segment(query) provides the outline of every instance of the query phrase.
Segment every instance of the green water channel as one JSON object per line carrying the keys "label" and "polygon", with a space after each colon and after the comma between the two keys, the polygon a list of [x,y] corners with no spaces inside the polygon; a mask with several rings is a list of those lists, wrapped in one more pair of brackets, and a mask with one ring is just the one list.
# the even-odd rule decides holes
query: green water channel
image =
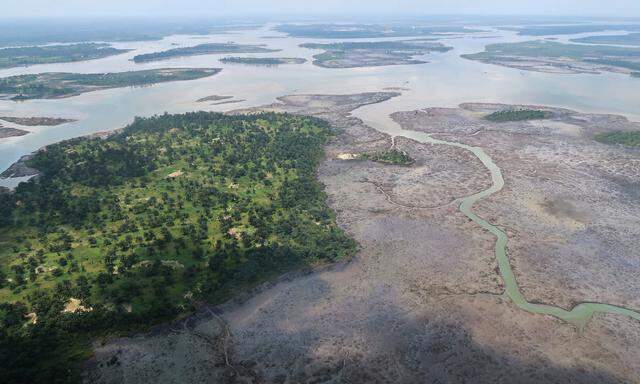
{"label": "green water channel", "polygon": [[583,302],[568,310],[555,306],[528,302],[522,294],[519,287],[510,264],[506,249],[508,238],[505,232],[474,213],[472,209],[476,202],[501,190],[504,185],[504,180],[500,169],[486,153],[482,148],[468,146],[463,144],[439,140],[429,137],[427,142],[458,147],[472,152],[491,173],[492,183],[491,187],[473,195],[466,197],[459,206],[459,210],[475,223],[496,236],[496,240],[494,252],[505,287],[504,295],[510,299],[515,305],[524,310],[533,313],[550,315],[577,326],[582,330],[595,312],[625,315],[640,321],[640,313],[630,309],[613,305],[602,303]]}
{"label": "green water channel", "polygon": [[394,121],[387,116],[386,122],[394,126],[386,126],[380,123],[376,124],[369,120],[371,126],[377,127],[382,131],[395,136],[403,136],[426,144],[445,145],[460,148],[472,152],[490,172],[492,180],[492,187],[462,199],[459,209],[464,215],[496,237],[494,252],[505,287],[504,296],[511,300],[517,307],[528,312],[533,313],[553,316],[574,325],[581,330],[585,327],[594,313],[607,313],[624,315],[640,321],[640,312],[618,306],[603,303],[585,302],[576,305],[570,310],[550,305],[528,302],[521,292],[510,263],[507,252],[508,235],[496,226],[474,213],[472,209],[475,203],[502,190],[505,184],[501,170],[492,159],[482,148],[433,138],[427,133],[401,129]]}

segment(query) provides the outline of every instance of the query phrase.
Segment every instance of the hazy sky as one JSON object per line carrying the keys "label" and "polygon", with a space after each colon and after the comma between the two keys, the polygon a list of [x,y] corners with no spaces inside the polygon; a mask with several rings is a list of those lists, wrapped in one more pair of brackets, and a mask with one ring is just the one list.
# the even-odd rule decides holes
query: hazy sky
{"label": "hazy sky", "polygon": [[636,17],[640,16],[640,0],[164,0],[0,0],[0,16],[73,16],[81,14],[102,15],[151,15],[155,14],[198,15],[217,15],[251,13],[256,14],[269,13],[284,14],[341,13],[389,13],[452,14],[514,14],[547,15],[604,16],[615,16]]}

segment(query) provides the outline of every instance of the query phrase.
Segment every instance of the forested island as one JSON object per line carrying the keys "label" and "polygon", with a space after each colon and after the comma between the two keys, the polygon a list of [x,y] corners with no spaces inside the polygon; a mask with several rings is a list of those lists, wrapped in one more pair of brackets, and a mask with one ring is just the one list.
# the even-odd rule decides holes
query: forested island
{"label": "forested island", "polygon": [[1,382],[55,383],[78,380],[74,364],[90,354],[89,341],[96,336],[136,329],[192,310],[198,301],[215,303],[284,271],[350,257],[357,245],[337,227],[321,185],[315,179],[316,168],[323,155],[323,145],[334,133],[328,124],[315,118],[271,113],[244,116],[202,112],[135,119],[133,124],[105,139],[78,138],[50,146],[29,158],[28,164],[42,172],[38,182],[21,183],[13,193],[0,194],[0,311]]}
{"label": "forested island", "polygon": [[189,47],[184,47],[171,49],[164,51],[134,56],[133,61],[139,63],[162,60],[179,57],[214,54],[239,53],[256,53],[275,52],[280,50],[269,49],[262,45],[250,45],[230,43],[207,43]]}
{"label": "forested island", "polygon": [[575,44],[566,44],[553,41],[537,40],[524,42],[492,44],[486,46],[484,52],[462,55],[462,58],[526,70],[556,73],[590,73],[597,74],[603,71],[622,73],[632,75],[640,70],[640,48],[599,45]]}
{"label": "forested island", "polygon": [[626,45],[636,46],[640,46],[640,33],[631,33],[624,35],[604,35],[590,36],[581,38],[571,39],[572,42],[596,44]]}
{"label": "forested island", "polygon": [[191,80],[212,76],[220,72],[218,68],[165,68],[161,69],[97,74],[61,73],[56,72],[11,76],[0,79],[0,98],[11,99],[17,101],[33,99],[51,99],[75,96],[88,92],[113,88],[148,85],[165,82]]}
{"label": "forested island", "polygon": [[223,63],[242,64],[248,65],[267,66],[274,66],[286,64],[304,64],[307,60],[303,58],[280,58],[258,57],[226,57],[219,60]]}
{"label": "forested island", "polygon": [[97,59],[119,54],[131,51],[130,50],[114,48],[107,44],[99,43],[84,43],[82,44],[56,45],[39,46],[17,47],[0,49],[0,68],[8,68],[38,64],[61,63],[81,61]]}
{"label": "forested island", "polygon": [[314,65],[329,68],[348,68],[361,67],[427,63],[428,62],[414,57],[432,52],[446,52],[453,49],[440,43],[427,39],[419,40],[389,41],[365,42],[349,42],[322,44],[318,43],[312,43],[302,44],[301,47],[312,49],[322,49],[326,51],[314,56]]}
{"label": "forested island", "polygon": [[400,24],[296,24],[284,24],[276,27],[274,30],[285,33],[292,37],[305,38],[315,38],[336,39],[359,38],[403,37],[418,36],[427,36],[443,34],[462,33],[469,33],[478,32],[478,30],[471,29],[460,26],[438,26],[422,25]]}
{"label": "forested island", "polygon": [[510,109],[506,110],[502,110],[491,113],[485,116],[484,119],[493,122],[512,122],[517,121],[536,120],[549,118],[553,115],[548,112],[540,110],[528,109]]}

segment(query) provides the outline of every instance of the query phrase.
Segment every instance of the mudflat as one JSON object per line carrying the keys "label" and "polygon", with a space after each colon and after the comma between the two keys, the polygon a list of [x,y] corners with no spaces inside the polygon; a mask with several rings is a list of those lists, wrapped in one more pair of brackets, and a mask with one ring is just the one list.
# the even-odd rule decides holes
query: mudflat
{"label": "mudflat", "polygon": [[[397,94],[388,92],[341,96],[299,95],[282,97],[277,104],[237,112],[271,111],[309,114],[324,118],[343,131],[326,149],[326,158],[317,175],[324,184],[340,225],[361,244],[355,259],[317,271],[288,275],[219,307],[204,307],[188,319],[155,329],[152,333],[97,343],[85,374],[86,382],[110,383],[235,382],[466,383],[565,383],[570,382],[637,383],[640,376],[640,322],[624,316],[596,313],[582,329],[554,317],[522,311],[502,294],[505,287],[493,252],[495,239],[457,209],[462,199],[492,186],[490,172],[470,151],[452,146],[422,143],[402,137],[389,138],[349,114],[359,106],[387,100]],[[488,104],[464,104],[457,108],[437,108],[395,113],[392,117],[403,129],[431,134],[435,138],[482,148],[503,171],[505,188],[477,203],[473,210],[508,234],[508,255],[522,294],[530,301],[571,308],[574,303],[589,301],[639,308],[637,276],[640,266],[633,252],[640,227],[632,201],[638,197],[640,150],[598,143],[592,138],[601,131],[638,130],[640,126],[619,116],[586,114],[558,108]],[[416,161],[408,167],[360,160],[357,154],[393,148],[406,152]],[[545,110],[547,119],[496,123],[483,118],[499,110],[515,108]]]}

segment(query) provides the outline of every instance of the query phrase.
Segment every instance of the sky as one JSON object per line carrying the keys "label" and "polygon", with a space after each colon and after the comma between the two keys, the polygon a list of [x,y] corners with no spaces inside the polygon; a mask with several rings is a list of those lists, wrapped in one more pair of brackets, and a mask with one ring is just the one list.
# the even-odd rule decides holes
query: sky
{"label": "sky", "polygon": [[279,15],[383,13],[406,14],[462,14],[485,15],[547,15],[570,16],[605,16],[640,17],[640,0],[400,0],[0,0],[0,17],[55,17],[88,15],[97,16],[150,16],[157,15],[204,16],[254,14],[272,14]]}

